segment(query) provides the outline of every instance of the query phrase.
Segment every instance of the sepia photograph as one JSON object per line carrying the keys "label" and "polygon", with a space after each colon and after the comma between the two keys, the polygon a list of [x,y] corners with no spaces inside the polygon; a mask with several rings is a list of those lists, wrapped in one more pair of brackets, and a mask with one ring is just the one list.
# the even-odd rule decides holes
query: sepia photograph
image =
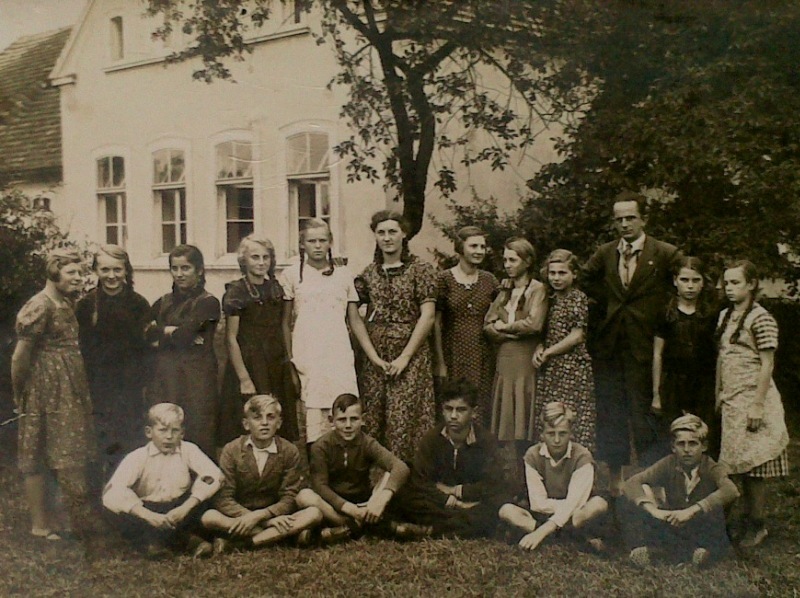
{"label": "sepia photograph", "polygon": [[800,1],[752,0],[0,0],[0,596],[622,596],[799,596],[800,584]]}

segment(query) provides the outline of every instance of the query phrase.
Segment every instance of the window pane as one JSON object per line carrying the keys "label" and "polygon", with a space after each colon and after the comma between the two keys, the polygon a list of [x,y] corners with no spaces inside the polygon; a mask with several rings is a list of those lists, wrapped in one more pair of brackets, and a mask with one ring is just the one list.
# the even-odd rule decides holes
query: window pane
{"label": "window pane", "polygon": [[164,224],[162,227],[162,253],[168,253],[176,246],[175,233],[175,229],[174,225]]}
{"label": "window pane", "polygon": [[180,227],[180,243],[182,244],[186,244],[187,242],[187,235],[186,224],[181,222]]}
{"label": "window pane", "polygon": [[115,224],[118,222],[117,213],[117,200],[116,196],[110,195],[105,197],[106,224]]}
{"label": "window pane", "polygon": [[174,198],[171,191],[163,191],[158,193],[161,197],[162,217],[162,222],[174,222],[176,219]]}
{"label": "window pane", "polygon": [[97,161],[97,188],[107,188],[111,186],[110,163],[110,158],[102,158]]}
{"label": "window pane", "polygon": [[325,134],[310,134],[310,162],[311,172],[321,172],[328,169],[328,136]]}
{"label": "window pane", "polygon": [[316,187],[312,184],[302,183],[298,185],[298,214],[300,218],[308,218],[316,216]]}
{"label": "window pane", "polygon": [[106,243],[111,244],[120,244],[118,238],[118,230],[116,226],[110,226],[106,228]]}
{"label": "window pane", "polygon": [[307,141],[305,132],[287,138],[287,174],[291,175],[309,172]]}
{"label": "window pane", "polygon": [[329,187],[327,183],[320,183],[318,187],[320,198],[320,212],[318,215],[321,217],[328,217],[330,214],[330,200],[328,191]]}
{"label": "window pane", "polygon": [[236,178],[252,178],[252,151],[251,144],[246,142],[224,142],[217,146],[217,179]]}
{"label": "window pane", "polygon": [[112,158],[112,183],[114,187],[120,187],[124,186],[125,178],[124,161],[122,157],[116,156]]}
{"label": "window pane", "polygon": [[254,227],[253,222],[229,222],[227,225],[227,253],[236,253],[241,239],[254,231]]}
{"label": "window pane", "polygon": [[230,221],[235,220],[252,220],[254,216],[253,205],[253,190],[249,188],[234,187],[230,186],[225,188],[226,200],[226,220]]}
{"label": "window pane", "polygon": [[156,184],[169,182],[169,152],[166,150],[162,150],[154,153],[154,181]]}
{"label": "window pane", "polygon": [[184,153],[181,151],[175,151],[174,149],[171,153],[171,159],[170,163],[171,171],[170,182],[182,182],[184,179]]}

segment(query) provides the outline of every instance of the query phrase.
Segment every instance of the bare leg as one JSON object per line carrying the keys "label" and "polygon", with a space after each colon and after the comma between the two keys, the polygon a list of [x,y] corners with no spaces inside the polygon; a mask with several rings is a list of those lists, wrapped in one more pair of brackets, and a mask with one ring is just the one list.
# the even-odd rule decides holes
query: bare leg
{"label": "bare leg", "polygon": [[317,526],[322,522],[323,516],[320,510],[315,507],[308,507],[293,514],[293,521],[289,532],[280,532],[277,528],[268,526],[265,530],[253,536],[252,541],[254,547],[259,547],[275,543],[283,539],[297,534],[303,530]]}
{"label": "bare leg", "polygon": [[45,530],[49,529],[49,521],[47,505],[46,479],[44,474],[31,474],[24,477],[24,484],[26,496],[31,515],[32,529]]}
{"label": "bare leg", "polygon": [[511,503],[506,503],[500,509],[498,515],[500,519],[507,523],[528,533],[533,532],[537,525],[536,521],[529,511]]}
{"label": "bare leg", "polygon": [[606,500],[598,496],[596,496],[589,499],[586,504],[576,510],[572,517],[572,522],[575,528],[579,528],[581,527],[591,520],[607,512],[608,508],[608,504]]}
{"label": "bare leg", "polygon": [[322,514],[324,521],[334,526],[342,526],[347,525],[347,518],[341,514],[331,505],[312,490],[306,488],[300,491],[295,498],[298,508],[303,509],[310,507],[316,507]]}
{"label": "bare leg", "polygon": [[229,517],[214,509],[208,509],[201,517],[201,522],[204,528],[217,532],[219,532],[227,534],[236,521],[236,519]]}

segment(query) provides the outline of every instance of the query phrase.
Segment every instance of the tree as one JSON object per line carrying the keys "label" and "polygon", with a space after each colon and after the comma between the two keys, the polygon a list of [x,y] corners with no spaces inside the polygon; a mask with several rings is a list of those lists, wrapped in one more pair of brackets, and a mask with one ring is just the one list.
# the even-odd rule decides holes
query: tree
{"label": "tree", "polygon": [[797,280],[797,239],[800,233],[800,124],[796,118],[800,107],[800,6],[797,2],[641,0],[605,4],[604,41],[585,64],[599,86],[585,117],[570,128],[559,149],[565,160],[547,166],[530,182],[531,192],[517,222],[543,250],[564,245],[587,257],[599,241],[610,239],[610,199],[623,188],[645,191],[651,198],[648,230],[682,247],[686,252],[715,260],[745,255],[763,267],[767,275]]}
{"label": "tree", "polygon": [[[446,198],[457,188],[453,159],[466,164],[488,162],[494,170],[506,167],[510,154],[530,147],[544,127],[578,110],[585,100],[588,81],[578,62],[571,59],[570,41],[594,19],[591,3],[578,0],[532,2],[512,0],[305,0],[305,8],[322,16],[318,41],[330,41],[340,70],[330,83],[348,88],[348,98],[340,112],[354,133],[333,149],[347,161],[347,180],[380,180],[380,167],[386,187],[397,189],[414,236],[422,226],[430,166],[436,152],[446,155],[433,184]],[[163,14],[166,23],[155,35],[167,36],[176,24],[197,41],[172,57],[175,61],[201,56],[204,66],[193,75],[206,82],[232,76],[224,61],[239,58],[250,49],[245,42],[247,30],[261,26],[270,16],[274,0],[251,0],[246,11],[241,2],[204,0],[188,4],[175,0],[148,0],[149,14]],[[483,84],[486,77],[502,81],[500,88]],[[479,147],[474,147],[477,131],[483,134]]]}

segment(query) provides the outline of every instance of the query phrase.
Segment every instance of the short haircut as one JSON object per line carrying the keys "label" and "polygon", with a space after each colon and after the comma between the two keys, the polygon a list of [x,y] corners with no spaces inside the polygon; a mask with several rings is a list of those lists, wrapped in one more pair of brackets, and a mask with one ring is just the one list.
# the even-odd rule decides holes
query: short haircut
{"label": "short haircut", "polygon": [[465,378],[459,378],[454,380],[448,380],[443,383],[440,389],[439,396],[439,403],[442,405],[451,400],[462,399],[472,408],[476,407],[478,402],[478,388]]}
{"label": "short haircut", "polygon": [[262,413],[269,407],[274,405],[278,415],[282,415],[282,407],[278,399],[271,395],[267,394],[259,394],[249,398],[244,405],[243,409],[245,416],[252,414],[253,415]]}
{"label": "short haircut", "polygon": [[78,252],[72,249],[66,248],[59,248],[51,251],[47,256],[45,264],[47,279],[57,283],[60,279],[60,273],[61,269],[68,265],[76,263],[81,264],[83,260]]}
{"label": "short haircut", "polygon": [[457,231],[454,240],[454,248],[457,254],[463,255],[464,248],[464,244],[468,238],[478,236],[486,239],[487,235],[483,230],[475,226],[465,226]]}
{"label": "short haircut", "polygon": [[709,430],[707,424],[699,417],[693,414],[685,414],[675,419],[670,426],[670,434],[673,440],[676,438],[678,432],[685,431],[696,434],[701,442],[705,442],[707,438]]}
{"label": "short haircut", "polygon": [[343,413],[350,407],[354,405],[359,405],[363,409],[363,405],[359,397],[353,394],[347,393],[339,395],[334,401],[331,410],[331,414],[335,417],[337,412],[341,412]]}
{"label": "short haircut", "polygon": [[147,413],[148,426],[153,426],[159,423],[165,424],[173,420],[177,420],[183,425],[185,415],[183,410],[180,406],[173,403],[160,403],[151,407]]}
{"label": "short haircut", "polygon": [[576,412],[562,402],[554,401],[546,404],[540,415],[540,420],[543,426],[549,426],[554,427],[559,425],[564,421],[572,428],[573,423],[576,418]]}
{"label": "short haircut", "polygon": [[612,203],[612,209],[615,204],[622,202],[636,202],[639,216],[643,218],[646,216],[647,208],[647,198],[640,193],[629,190],[624,190],[615,196]]}
{"label": "short haircut", "polygon": [[548,277],[549,265],[552,263],[564,263],[577,278],[580,272],[580,263],[576,255],[570,251],[565,249],[556,249],[549,254],[542,267],[540,274],[543,281],[546,281]]}

